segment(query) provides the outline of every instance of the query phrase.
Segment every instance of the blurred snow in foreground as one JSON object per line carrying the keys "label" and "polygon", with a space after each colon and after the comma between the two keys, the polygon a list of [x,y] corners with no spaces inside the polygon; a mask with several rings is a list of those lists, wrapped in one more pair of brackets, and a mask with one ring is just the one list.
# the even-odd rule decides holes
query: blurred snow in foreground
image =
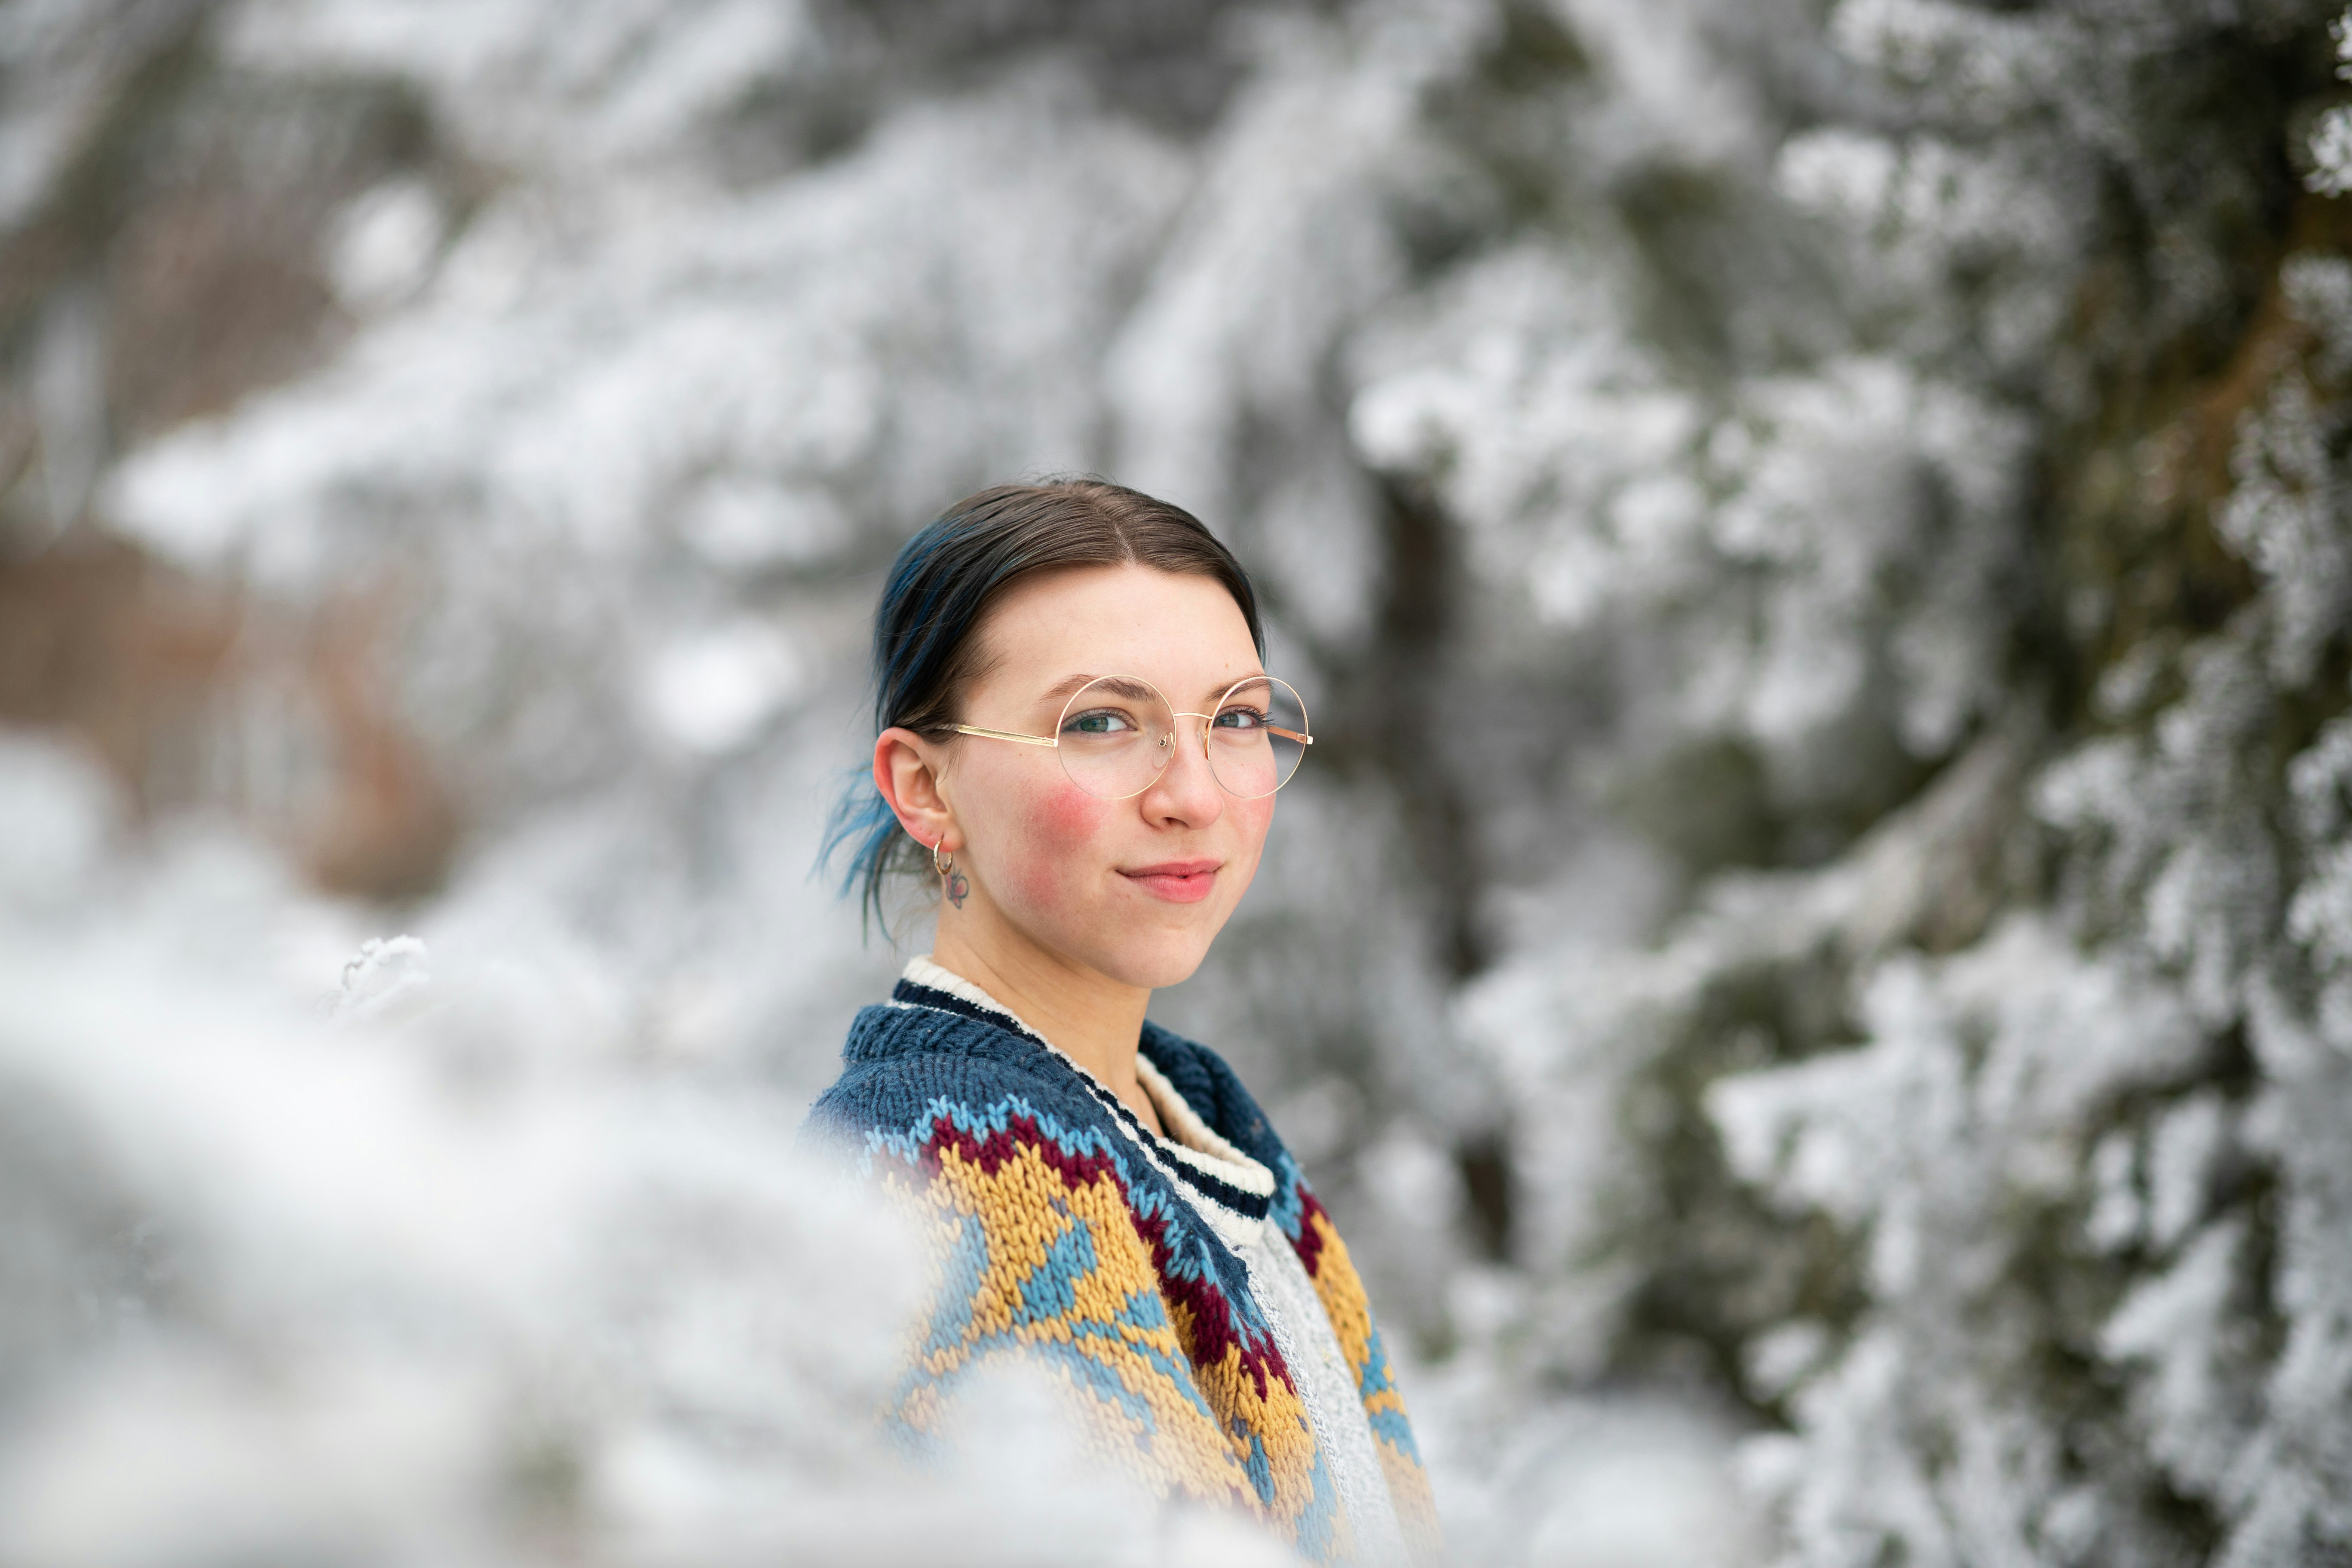
{"label": "blurred snow in foreground", "polygon": [[419,942],[370,942],[335,994],[317,959],[348,939],[352,914],[303,896],[249,843],[192,833],[141,856],[116,852],[103,783],[60,752],[13,738],[0,743],[0,1174],[9,1238],[0,1295],[0,1558],[32,1568],[264,1561],[720,1563],[1222,1563],[1284,1560],[1240,1526],[1200,1517],[1142,1529],[1143,1505],[1061,1442],[1044,1394],[1008,1373],[969,1396],[961,1462],[919,1467],[885,1448],[873,1417],[896,1379],[920,1269],[909,1240],[863,1194],[792,1153],[802,1099],[746,1078],[632,1058],[604,1018],[604,999],[546,970],[431,976]]}

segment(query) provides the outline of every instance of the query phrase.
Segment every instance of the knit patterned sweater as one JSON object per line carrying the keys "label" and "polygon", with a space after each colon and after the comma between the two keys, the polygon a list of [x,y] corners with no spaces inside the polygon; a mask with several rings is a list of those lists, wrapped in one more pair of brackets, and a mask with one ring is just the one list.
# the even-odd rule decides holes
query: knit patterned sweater
{"label": "knit patterned sweater", "polygon": [[845,1142],[865,1174],[919,1218],[940,1275],[888,1418],[913,1435],[934,1432],[959,1381],[992,1357],[1027,1355],[1057,1373],[1075,1395],[1087,1445],[1160,1498],[1233,1506],[1265,1521],[1314,1563],[1433,1557],[1439,1543],[1427,1481],[1363,1287],[1330,1220],[1252,1098],[1217,1055],[1146,1022],[1137,1069],[1171,1137],[1154,1136],[1108,1089],[973,986],[918,958],[887,1005],[865,1008],[851,1027],[842,1076],[811,1110],[811,1131]]}

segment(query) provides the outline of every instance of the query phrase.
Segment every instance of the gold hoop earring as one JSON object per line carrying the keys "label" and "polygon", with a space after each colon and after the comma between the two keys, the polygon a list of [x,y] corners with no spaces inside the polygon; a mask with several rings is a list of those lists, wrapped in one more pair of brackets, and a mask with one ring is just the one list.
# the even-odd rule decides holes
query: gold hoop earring
{"label": "gold hoop earring", "polygon": [[943,893],[948,901],[960,910],[969,895],[969,879],[956,870],[955,856],[951,853],[946,856],[943,864],[940,849],[945,841],[943,837],[935,843],[931,854],[935,872],[943,879]]}

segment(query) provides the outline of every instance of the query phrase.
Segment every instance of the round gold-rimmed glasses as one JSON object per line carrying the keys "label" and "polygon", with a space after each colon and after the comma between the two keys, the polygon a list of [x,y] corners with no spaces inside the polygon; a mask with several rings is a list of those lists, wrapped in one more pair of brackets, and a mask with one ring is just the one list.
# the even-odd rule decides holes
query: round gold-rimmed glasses
{"label": "round gold-rimmed glasses", "polygon": [[1158,780],[1175,753],[1178,719],[1202,720],[1202,746],[1213,775],[1225,792],[1244,799],[1264,798],[1288,782],[1313,741],[1304,704],[1294,689],[1275,677],[1249,677],[1228,689],[1206,713],[1178,711],[1151,683],[1132,676],[1105,676],[1091,680],[1068,699],[1051,735],[1034,735],[957,724],[957,733],[1055,749],[1071,782],[1099,799],[1122,800],[1141,794]]}

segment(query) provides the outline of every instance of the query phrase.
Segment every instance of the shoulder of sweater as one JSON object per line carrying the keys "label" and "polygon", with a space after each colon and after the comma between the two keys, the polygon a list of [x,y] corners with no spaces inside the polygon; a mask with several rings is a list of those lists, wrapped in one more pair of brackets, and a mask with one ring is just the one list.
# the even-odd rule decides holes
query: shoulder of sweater
{"label": "shoulder of sweater", "polygon": [[840,1078],[819,1096],[808,1115],[811,1127],[853,1132],[898,1126],[918,1119],[938,1100],[976,1106],[1016,1095],[1066,1112],[1089,1106],[1042,1047],[1018,1035],[963,1017],[920,1007],[877,1005],[863,1008],[851,1026]]}

